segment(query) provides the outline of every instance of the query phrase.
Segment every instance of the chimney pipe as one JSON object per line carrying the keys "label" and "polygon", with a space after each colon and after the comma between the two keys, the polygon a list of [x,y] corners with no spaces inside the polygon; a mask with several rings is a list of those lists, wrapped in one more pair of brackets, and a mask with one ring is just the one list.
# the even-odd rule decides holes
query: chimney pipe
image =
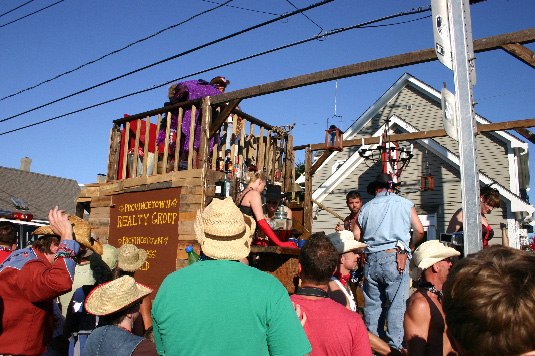
{"label": "chimney pipe", "polygon": [[21,159],[20,170],[21,170],[25,171],[30,172],[30,168],[32,160],[30,158],[26,157],[25,157]]}
{"label": "chimney pipe", "polygon": [[95,182],[100,183],[105,183],[106,181],[106,175],[102,174],[97,174],[97,181]]}

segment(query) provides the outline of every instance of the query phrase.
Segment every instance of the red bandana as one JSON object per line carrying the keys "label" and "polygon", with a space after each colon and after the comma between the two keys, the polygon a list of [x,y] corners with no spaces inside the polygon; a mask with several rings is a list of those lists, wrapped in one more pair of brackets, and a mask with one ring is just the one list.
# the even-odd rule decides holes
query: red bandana
{"label": "red bandana", "polygon": [[336,277],[342,284],[342,285],[346,286],[348,281],[350,280],[351,276],[350,274],[344,275],[343,275],[338,271],[334,273],[334,277]]}

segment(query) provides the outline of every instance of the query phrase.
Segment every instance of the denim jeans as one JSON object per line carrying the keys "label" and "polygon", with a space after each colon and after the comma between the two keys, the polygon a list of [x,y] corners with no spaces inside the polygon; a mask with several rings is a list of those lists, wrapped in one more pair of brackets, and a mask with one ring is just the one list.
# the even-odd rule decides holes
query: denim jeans
{"label": "denim jeans", "polygon": [[[366,255],[366,262],[364,270],[364,282],[363,291],[365,300],[364,313],[365,324],[368,330],[372,333],[384,339],[390,346],[401,349],[404,336],[403,321],[409,290],[408,261],[404,272],[400,273],[397,268],[396,257],[396,252],[388,252],[381,251],[374,253],[370,253]],[[386,317],[387,331],[384,331],[384,323]]]}

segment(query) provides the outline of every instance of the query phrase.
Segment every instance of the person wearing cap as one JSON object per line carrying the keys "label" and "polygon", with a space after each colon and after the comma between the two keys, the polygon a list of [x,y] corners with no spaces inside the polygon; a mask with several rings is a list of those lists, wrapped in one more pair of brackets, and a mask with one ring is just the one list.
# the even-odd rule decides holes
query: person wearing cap
{"label": "person wearing cap", "polygon": [[357,308],[356,302],[350,285],[351,281],[351,272],[355,270],[358,266],[359,256],[358,252],[367,246],[367,245],[354,239],[353,233],[347,230],[343,230],[330,234],[327,236],[338,252],[339,253],[337,267],[329,283],[329,297],[339,303],[343,305],[350,310],[356,312]]}
{"label": "person wearing cap", "polygon": [[[133,244],[122,244],[118,250],[118,267],[114,273],[114,279],[124,275],[128,275],[134,277],[135,272],[140,269],[146,262],[148,255],[147,251],[139,248]],[[143,335],[144,332],[152,326],[152,320],[151,315],[152,303],[150,298],[144,298],[141,307],[141,318],[138,318],[133,332],[137,335]]]}
{"label": "person wearing cap", "polygon": [[210,85],[211,84],[222,93],[224,93],[227,86],[230,85],[230,81],[228,80],[224,77],[220,76],[216,76],[210,81]]}
{"label": "person wearing cap", "polygon": [[339,262],[339,252],[327,237],[323,234],[318,233],[312,235],[306,242],[302,248],[299,257],[298,271],[301,279],[301,285],[295,294],[290,297],[292,301],[300,306],[301,310],[306,316],[304,328],[312,347],[311,356],[338,355],[371,356],[372,352],[366,328],[360,315],[351,311],[329,298],[328,287],[331,278]]}
{"label": "person wearing cap", "polygon": [[[281,186],[276,184],[266,184],[265,200],[265,204],[263,206],[263,211],[265,219],[271,224],[272,224],[275,218],[275,213],[278,209],[284,196]],[[286,214],[286,218],[291,223],[292,217],[292,210],[286,206],[282,204],[282,210],[283,208]],[[288,230],[291,230],[291,224],[287,226]]]}
{"label": "person wearing cap", "polygon": [[[394,182],[390,174],[386,173],[380,173],[375,180],[368,185],[367,192],[375,197],[361,208],[358,218],[358,229],[357,238],[368,245],[364,251],[365,257],[363,292],[365,301],[364,310],[364,317],[366,325],[369,331],[385,340],[391,346],[397,349],[402,349],[402,343],[404,335],[403,326],[403,316],[405,312],[405,305],[409,291],[409,276],[405,266],[410,253],[423,237],[424,229],[412,202],[395,194],[393,189],[400,184]],[[384,322],[386,318],[387,327],[386,332]],[[413,231],[412,238],[410,231],[412,226]]]}
{"label": "person wearing cap", "polygon": [[85,302],[85,309],[91,314],[99,316],[99,327],[94,330],[86,341],[82,356],[142,356],[157,356],[156,348],[153,342],[140,336],[132,335],[132,330],[135,320],[139,317],[141,300],[152,292],[152,289],[137,282],[131,276],[123,276],[115,280],[100,285],[89,294]]}
{"label": "person wearing cap", "polygon": [[97,317],[87,312],[84,306],[85,299],[94,288],[113,279],[113,272],[116,268],[118,263],[118,253],[116,248],[108,244],[103,244],[103,253],[100,255],[95,253],[91,255],[89,265],[94,282],[76,289],[70,302],[66,318],[64,333],[69,339],[69,345],[68,356],[79,356],[82,354],[87,338],[97,325]]}
{"label": "person wearing cap", "polygon": [[15,251],[0,265],[0,297],[1,303],[0,310],[2,331],[0,335],[0,354],[19,355],[42,355],[46,350],[52,335],[53,327],[53,300],[62,294],[71,289],[75,271],[76,255],[79,249],[79,244],[73,238],[73,228],[66,215],[56,207],[48,213],[51,230],[60,238],[49,236],[36,240],[33,246]]}
{"label": "person wearing cap", "polygon": [[409,355],[421,356],[428,355],[448,355],[455,354],[447,334],[444,313],[442,307],[442,292],[443,286],[447,279],[451,265],[451,258],[461,254],[456,249],[446,246],[437,240],[431,240],[423,243],[416,249],[410,263],[410,276],[417,285],[417,289],[408,300],[404,320],[405,337]]}
{"label": "person wearing cap", "polygon": [[156,296],[152,311],[154,337],[158,354],[175,356],[206,355],[265,356],[269,355],[288,356],[307,355],[312,349],[285,288],[274,276],[239,262],[243,258],[249,255],[256,223],[252,217],[242,213],[230,197],[223,200],[215,199],[202,211],[198,210],[194,227],[197,239],[207,259],[185,267],[168,275],[161,285]]}

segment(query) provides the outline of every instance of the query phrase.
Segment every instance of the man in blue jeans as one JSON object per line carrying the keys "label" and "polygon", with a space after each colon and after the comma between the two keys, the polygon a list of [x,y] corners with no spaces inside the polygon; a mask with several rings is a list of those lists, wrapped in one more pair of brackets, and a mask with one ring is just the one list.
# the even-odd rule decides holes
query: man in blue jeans
{"label": "man in blue jeans", "polygon": [[[366,255],[366,261],[364,269],[364,285],[363,290],[365,299],[364,314],[366,326],[370,332],[384,339],[392,347],[401,349],[404,334],[403,323],[406,302],[409,290],[409,275],[405,266],[410,253],[422,238],[424,233],[423,227],[419,219],[413,203],[395,194],[393,190],[396,185],[389,174],[383,173],[367,186],[368,193],[376,196],[361,208],[358,220],[361,231],[355,235],[368,246],[364,251]],[[384,328],[385,317],[387,325],[386,334]],[[411,226],[413,230],[412,240],[410,233]]]}

